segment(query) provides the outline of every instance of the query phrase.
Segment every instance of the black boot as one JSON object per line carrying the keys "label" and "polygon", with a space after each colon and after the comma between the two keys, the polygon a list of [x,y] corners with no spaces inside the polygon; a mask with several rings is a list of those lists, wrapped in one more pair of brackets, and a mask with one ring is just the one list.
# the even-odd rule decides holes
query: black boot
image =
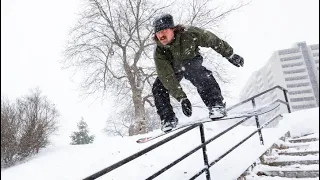
{"label": "black boot", "polygon": [[174,116],[173,118],[164,120],[161,120],[161,130],[167,133],[168,132],[172,130],[174,128],[175,128],[178,123],[178,118],[177,118]]}
{"label": "black boot", "polygon": [[219,104],[209,108],[209,118],[214,119],[218,119],[226,116],[227,114],[226,107],[226,103],[221,103],[223,104]]}

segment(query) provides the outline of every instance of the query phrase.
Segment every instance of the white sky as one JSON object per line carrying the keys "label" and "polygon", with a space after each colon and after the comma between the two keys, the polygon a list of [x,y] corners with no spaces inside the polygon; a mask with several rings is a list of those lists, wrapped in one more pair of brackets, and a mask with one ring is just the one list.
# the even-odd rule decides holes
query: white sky
{"label": "white sky", "polygon": [[[29,89],[39,87],[57,107],[61,113],[60,123],[64,132],[69,132],[71,128],[76,128],[76,123],[83,116],[88,123],[91,130],[95,132],[101,130],[107,117],[112,104],[104,103],[90,99],[82,100],[75,84],[70,81],[71,72],[61,70],[61,65],[57,62],[63,58],[61,53],[64,49],[69,30],[75,24],[80,0],[59,0],[51,1],[31,0],[27,1],[19,0],[3,0],[1,8],[1,94],[13,99],[27,93]],[[243,68],[231,68],[231,74],[237,78],[233,84],[234,88],[230,89],[232,95],[236,98],[252,72],[263,66],[275,50],[289,48],[296,42],[305,41],[309,44],[319,44],[319,0],[274,0],[262,1],[254,0],[251,4],[229,16],[221,25],[219,31],[226,35],[228,43],[233,46],[235,52],[244,57],[245,63]],[[238,100],[229,100],[229,104],[234,104]]]}
{"label": "white sky", "polygon": [[307,0],[303,1],[299,0],[269,0],[265,1],[253,0],[251,4],[236,12],[229,16],[226,21],[223,22],[221,28],[228,35],[227,40],[234,49],[234,51],[244,57],[244,68],[234,68],[235,74],[238,75],[235,84],[234,92],[236,97],[238,97],[240,90],[248,79],[252,72],[261,68],[269,59],[274,51],[281,49],[291,48],[294,42],[304,41],[308,44],[319,44],[319,1],[315,0]]}

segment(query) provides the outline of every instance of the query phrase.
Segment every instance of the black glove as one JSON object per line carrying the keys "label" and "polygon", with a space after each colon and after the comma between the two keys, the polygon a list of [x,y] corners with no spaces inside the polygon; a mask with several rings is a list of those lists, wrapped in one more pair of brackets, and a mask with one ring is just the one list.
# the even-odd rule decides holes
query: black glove
{"label": "black glove", "polygon": [[227,58],[229,62],[238,67],[243,66],[244,62],[244,59],[240,56],[236,54],[232,54],[231,56]]}
{"label": "black glove", "polygon": [[181,100],[181,104],[183,112],[186,116],[190,117],[192,114],[192,107],[190,101],[186,98],[182,98]]}

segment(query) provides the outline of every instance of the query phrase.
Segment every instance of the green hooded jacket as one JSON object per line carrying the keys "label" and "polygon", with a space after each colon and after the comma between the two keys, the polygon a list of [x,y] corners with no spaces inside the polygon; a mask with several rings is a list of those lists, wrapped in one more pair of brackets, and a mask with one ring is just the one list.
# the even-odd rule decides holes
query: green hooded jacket
{"label": "green hooded jacket", "polygon": [[154,59],[157,71],[158,77],[164,86],[169,92],[169,94],[179,101],[183,98],[187,97],[181,87],[179,82],[176,78],[175,75],[182,67],[185,61],[193,59],[195,56],[200,55],[199,51],[199,47],[209,47],[213,49],[224,57],[230,57],[233,53],[233,48],[226,42],[221,39],[211,32],[192,26],[181,32],[176,32],[173,40],[170,44],[163,46],[158,40],[156,49],[154,53]]}

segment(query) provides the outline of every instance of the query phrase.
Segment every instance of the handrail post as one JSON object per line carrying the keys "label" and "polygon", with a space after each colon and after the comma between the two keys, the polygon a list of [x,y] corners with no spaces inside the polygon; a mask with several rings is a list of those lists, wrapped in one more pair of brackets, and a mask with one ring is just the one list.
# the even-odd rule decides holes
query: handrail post
{"label": "handrail post", "polygon": [[[211,180],[210,172],[209,169],[209,165],[207,153],[206,145],[202,147],[204,162],[205,166],[207,167],[206,170],[206,180]],[[201,143],[204,144],[205,142],[205,137],[203,124],[202,123],[199,127],[200,129]]]}
{"label": "handrail post", "polygon": [[283,89],[283,93],[284,93],[285,100],[287,104],[288,113],[291,113],[291,111],[289,103],[287,94],[287,90]]}
{"label": "handrail post", "polygon": [[[255,116],[256,125],[259,130],[258,131],[260,141],[261,145],[264,145],[264,142],[262,134],[261,129],[258,128],[260,128],[260,123],[259,122],[258,115]],[[256,107],[255,100],[256,99],[252,99],[252,104],[254,109]]]}

